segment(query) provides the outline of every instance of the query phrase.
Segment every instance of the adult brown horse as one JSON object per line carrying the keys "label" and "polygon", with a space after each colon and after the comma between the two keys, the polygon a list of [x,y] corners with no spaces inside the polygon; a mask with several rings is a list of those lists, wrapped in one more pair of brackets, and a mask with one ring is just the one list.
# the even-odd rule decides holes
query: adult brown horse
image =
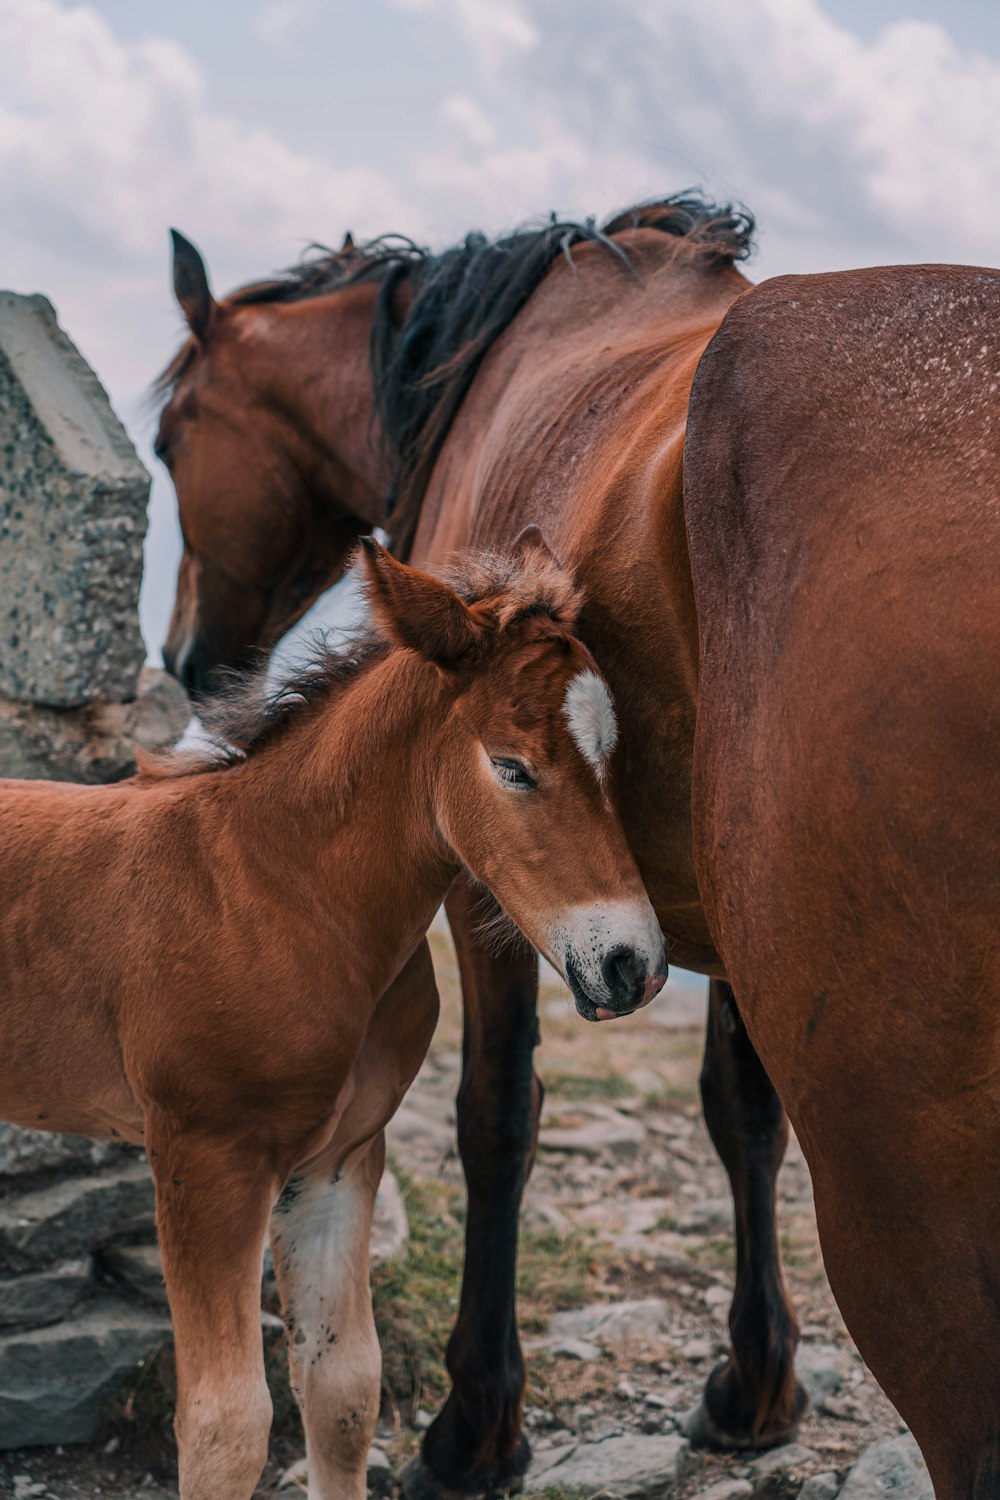
{"label": "adult brown horse", "polygon": [[[749,285],[733,265],[749,251],[750,222],[690,195],[636,210],[605,226],[552,224],[493,243],[476,236],[437,258],[395,241],[321,257],[284,277],[215,302],[198,252],[176,237],[174,283],[192,334],[160,382],[165,401],[157,445],[177,485],[185,549],[165,660],[194,691],[212,691],[221,666],[241,664],[252,647],[271,644],[339,572],[353,536],[389,520],[399,552],[432,561],[465,544],[509,541],[531,519],[542,519],[559,553],[578,571],[588,596],[579,626],[618,695],[623,729],[622,816],[675,960],[714,976],[702,1088],[707,1120],[734,1186],[738,1254],[730,1356],[710,1377],[697,1432],[732,1443],[766,1445],[793,1432],[805,1402],[792,1368],[798,1331],[780,1279],[772,1191],[787,1135],[785,1117],[743,1027],[703,913],[692,857],[690,783],[697,686],[697,634],[682,507],[682,455],[690,387],[700,356],[730,305]],[[473,1491],[515,1484],[529,1456],[520,1428],[523,1375],[513,1296],[518,1207],[532,1156],[542,1089],[530,1065],[537,1036],[535,964],[524,953],[489,951],[476,940],[467,891],[456,886],[447,904],[462,971],[466,1029],[458,1134],[470,1200],[462,1303],[448,1358],[454,1388],[424,1442],[422,1466],[407,1481],[412,1492]]]}
{"label": "adult brown horse", "polygon": [[425,932],[460,866],[468,867],[566,976],[586,1017],[621,1015],[648,1001],[666,977],[663,941],[609,791],[617,720],[607,688],[573,630],[579,595],[537,539],[527,538],[519,557],[483,559],[451,587],[394,560],[369,538],[364,564],[378,630],[348,653],[327,653],[273,698],[240,695],[214,723],[224,747],[206,757],[179,757],[109,789],[10,781],[0,783],[0,1117],[22,1124],[144,1142],[156,1182],[157,1220],[176,1341],[181,1500],[249,1500],[266,1458],[270,1413],[260,1330],[260,1271],[269,1219],[292,1374],[307,1433],[310,1500],[363,1500],[380,1395],[380,1363],[369,1292],[368,1239],[387,1123],[424,1058],[438,1013]]}

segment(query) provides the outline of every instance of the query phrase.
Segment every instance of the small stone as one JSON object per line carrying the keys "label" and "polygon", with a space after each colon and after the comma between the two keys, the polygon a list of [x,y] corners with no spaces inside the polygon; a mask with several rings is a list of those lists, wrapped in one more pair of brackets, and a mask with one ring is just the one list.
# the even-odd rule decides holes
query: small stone
{"label": "small stone", "polygon": [[554,1342],[549,1347],[549,1352],[555,1356],[592,1364],[601,1358],[601,1349],[590,1340],[568,1338]]}
{"label": "small stone", "polygon": [[375,1445],[369,1449],[367,1460],[367,1484],[369,1495],[386,1496],[390,1493],[392,1486],[392,1474],[390,1461],[386,1453]]}
{"label": "small stone", "polygon": [[749,1469],[757,1484],[769,1478],[779,1471],[792,1471],[817,1460],[819,1455],[813,1450],[799,1444],[792,1443],[768,1450],[749,1464]]}
{"label": "small stone", "polygon": [[799,1492],[798,1500],[836,1500],[840,1489],[840,1482],[835,1471],[823,1471],[808,1478]]}
{"label": "small stone", "polygon": [[728,1308],[732,1300],[732,1292],[730,1288],[720,1285],[715,1285],[706,1289],[703,1295],[703,1300],[708,1308]]}
{"label": "small stone", "polygon": [[677,1218],[675,1226],[677,1232],[683,1234],[716,1235],[731,1234],[733,1229],[733,1207],[731,1198],[704,1198],[696,1202],[684,1213]]}
{"label": "small stone", "polygon": [[834,1396],[824,1396],[816,1404],[817,1410],[837,1420],[846,1421],[855,1421],[860,1419],[861,1412],[858,1403],[850,1397]]}
{"label": "small stone", "polygon": [[683,1357],[694,1363],[699,1363],[711,1358],[713,1354],[713,1345],[709,1339],[697,1337],[684,1344],[680,1351]]}
{"label": "small stone", "polygon": [[753,1492],[752,1486],[748,1480],[740,1478],[734,1478],[721,1481],[697,1493],[692,1500],[746,1500]]}
{"label": "small stone", "polygon": [[933,1487],[917,1443],[908,1431],[893,1439],[877,1442],[865,1451],[850,1470],[839,1496],[839,1500],[870,1500],[874,1497],[890,1493],[893,1500],[934,1500]]}
{"label": "small stone", "polygon": [[661,1500],[671,1494],[686,1472],[690,1457],[689,1443],[674,1435],[644,1435],[632,1433],[576,1445],[565,1458],[543,1469],[533,1463],[524,1486],[529,1493],[552,1487],[567,1495],[592,1496],[598,1492],[615,1500]]}
{"label": "small stone", "polygon": [[0,1329],[41,1327],[64,1320],[93,1290],[93,1265],[90,1257],[60,1263],[44,1270],[0,1277]]}
{"label": "small stone", "polygon": [[622,1160],[634,1159],[646,1138],[645,1129],[639,1122],[616,1113],[614,1119],[597,1119],[580,1126],[560,1129],[556,1127],[543,1129],[540,1135],[540,1145],[543,1149],[595,1157],[609,1155]]}
{"label": "small stone", "polygon": [[631,1400],[635,1400],[638,1394],[635,1386],[631,1380],[627,1377],[622,1377],[617,1383],[615,1387],[615,1394],[622,1399]]}
{"label": "small stone", "polygon": [[633,1339],[652,1339],[662,1334],[669,1322],[669,1307],[663,1299],[649,1298],[610,1303],[601,1303],[554,1314],[549,1321],[547,1339],[581,1339],[615,1347]]}
{"label": "small stone", "polygon": [[433,1421],[432,1415],[422,1409],[417,1409],[413,1417],[412,1425],[416,1431],[422,1432],[428,1430]]}
{"label": "small stone", "polygon": [[846,1367],[849,1362],[849,1356],[835,1345],[803,1342],[799,1347],[796,1357],[796,1374],[812,1402],[817,1403],[824,1397],[837,1395],[842,1388]]}
{"label": "small stone", "polygon": [[379,1185],[375,1203],[370,1245],[370,1259],[376,1264],[401,1258],[404,1254],[409,1234],[409,1225],[405,1204],[396,1177],[390,1170],[386,1169]]}
{"label": "small stone", "polygon": [[307,1459],[303,1456],[286,1469],[281,1475],[278,1482],[278,1490],[306,1490],[308,1481]]}

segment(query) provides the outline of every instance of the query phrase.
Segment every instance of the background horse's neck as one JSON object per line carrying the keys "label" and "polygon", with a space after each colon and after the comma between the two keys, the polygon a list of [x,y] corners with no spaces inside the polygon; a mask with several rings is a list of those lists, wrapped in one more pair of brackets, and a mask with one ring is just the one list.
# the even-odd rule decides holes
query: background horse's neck
{"label": "background horse's neck", "polygon": [[339,516],[348,511],[372,529],[383,525],[390,478],[382,450],[380,430],[374,412],[374,394],[369,355],[369,344],[377,287],[370,283],[351,286],[321,297],[295,303],[248,308],[270,345],[269,379],[286,414],[299,463],[315,496],[335,507]]}

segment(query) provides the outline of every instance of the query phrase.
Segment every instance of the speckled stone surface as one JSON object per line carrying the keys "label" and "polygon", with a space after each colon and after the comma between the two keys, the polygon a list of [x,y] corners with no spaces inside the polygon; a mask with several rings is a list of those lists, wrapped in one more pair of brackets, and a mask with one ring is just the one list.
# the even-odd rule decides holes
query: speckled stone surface
{"label": "speckled stone surface", "polygon": [[96,376],[58,325],[53,307],[44,297],[0,292],[0,697],[68,708],[97,700],[125,701],[133,697],[144,654],[137,613],[149,478]]}

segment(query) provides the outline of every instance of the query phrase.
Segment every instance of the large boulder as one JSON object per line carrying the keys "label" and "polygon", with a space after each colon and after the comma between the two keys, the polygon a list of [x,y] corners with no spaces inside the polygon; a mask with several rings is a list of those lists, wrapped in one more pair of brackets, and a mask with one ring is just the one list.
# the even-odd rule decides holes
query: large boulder
{"label": "large boulder", "polygon": [[2,292],[0,296],[0,697],[67,708],[98,700],[123,701],[132,698],[145,653],[136,612],[141,576],[149,478],[97,378],[60,327],[47,298]]}

